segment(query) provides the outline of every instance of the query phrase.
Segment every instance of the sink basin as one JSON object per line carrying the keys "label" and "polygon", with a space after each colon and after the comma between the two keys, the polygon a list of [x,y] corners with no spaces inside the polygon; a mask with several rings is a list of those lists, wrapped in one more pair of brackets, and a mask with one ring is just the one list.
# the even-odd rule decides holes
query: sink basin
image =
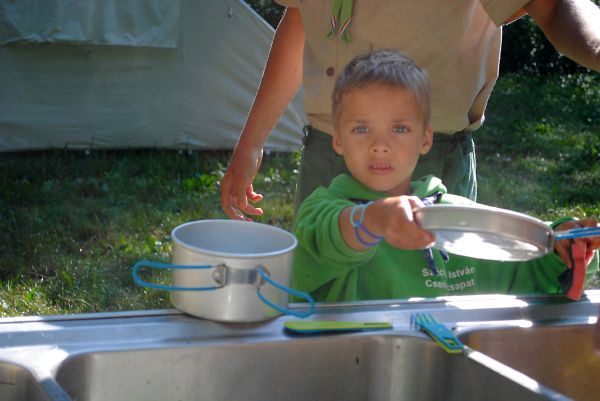
{"label": "sink basin", "polygon": [[594,325],[589,324],[562,326],[535,326],[528,328],[515,328],[474,331],[461,336],[461,341],[471,347],[527,375],[545,385],[567,396],[577,400],[597,400],[600,393],[600,355],[595,353],[592,340]]}
{"label": "sink basin", "polygon": [[51,401],[42,389],[42,385],[38,382],[28,370],[18,365],[5,362],[0,362],[0,399],[4,401],[20,401],[24,400],[31,401]]}
{"label": "sink basin", "polygon": [[[0,320],[0,400],[55,401],[165,401],[342,400],[378,401],[399,400],[588,400],[600,393],[600,370],[598,357],[592,350],[593,325],[584,324],[599,312],[600,291],[587,294],[591,298],[576,303],[551,299],[461,298],[418,302],[364,303],[319,306],[314,320],[342,321],[390,322],[394,329],[367,332],[306,335],[292,335],[283,329],[288,316],[259,323],[219,323],[191,317],[175,310],[137,311],[50,317],[31,317]],[[411,329],[411,316],[417,312],[431,314],[449,327],[455,327],[466,347],[461,355],[448,354],[424,333]],[[528,329],[515,326],[525,323],[538,322]]]}
{"label": "sink basin", "polygon": [[281,338],[277,340],[259,341],[247,338],[243,341],[202,343],[156,348],[102,351],[73,355],[64,360],[57,369],[56,380],[75,401],[103,400],[120,401],[181,400],[244,401],[281,399],[302,401],[311,400],[463,400],[534,400],[546,398],[474,360],[468,354],[456,355],[447,354],[437,345],[424,337],[393,334],[359,334],[355,335],[327,335],[304,338]]}

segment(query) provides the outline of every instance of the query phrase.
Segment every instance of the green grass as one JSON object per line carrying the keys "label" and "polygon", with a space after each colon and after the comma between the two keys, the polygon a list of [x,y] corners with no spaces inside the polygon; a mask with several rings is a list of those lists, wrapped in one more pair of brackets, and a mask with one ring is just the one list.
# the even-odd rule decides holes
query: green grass
{"label": "green grass", "polygon": [[[82,152],[54,150],[48,152],[0,153],[0,316],[56,314],[170,307],[167,293],[135,287],[130,277],[130,267],[139,259],[169,262],[171,250],[170,231],[178,225],[191,220],[225,217],[219,206],[219,184],[229,157],[229,152],[186,152],[155,150],[100,151]],[[476,134],[480,202],[517,210],[550,220],[561,215],[600,216],[600,79],[597,74],[539,79],[515,75],[504,77],[499,81],[488,108],[486,124]],[[298,154],[267,155],[254,187],[266,196],[263,206],[266,213],[258,220],[290,230],[293,213],[292,206]],[[168,282],[168,274],[157,274],[153,279]]]}
{"label": "green grass", "polygon": [[[139,258],[168,262],[171,251],[170,231],[178,225],[191,220],[225,218],[220,208],[218,185],[230,155],[226,152],[125,151],[66,152],[58,150],[40,153],[5,154],[1,156],[0,185],[0,221],[2,228],[0,236],[0,315],[55,314],[115,310],[158,308],[169,306],[167,296],[159,291],[139,289],[130,279],[130,268]],[[298,157],[294,154],[265,156],[264,173],[258,176],[256,181],[266,198],[264,206],[267,212],[258,220],[290,229],[292,216],[293,186]]]}
{"label": "green grass", "polygon": [[524,78],[518,75],[505,77],[499,81],[489,105],[487,122],[476,134],[478,161],[478,176],[480,187],[479,202],[510,208],[528,213],[550,220],[563,215],[592,216],[598,217],[600,213],[600,81],[598,74],[562,77]]}

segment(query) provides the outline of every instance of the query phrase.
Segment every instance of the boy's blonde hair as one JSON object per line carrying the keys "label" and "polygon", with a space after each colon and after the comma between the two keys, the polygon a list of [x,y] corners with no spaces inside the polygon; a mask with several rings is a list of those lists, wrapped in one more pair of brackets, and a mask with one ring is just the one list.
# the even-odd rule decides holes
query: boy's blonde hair
{"label": "boy's blonde hair", "polygon": [[361,88],[375,84],[401,88],[409,91],[413,96],[423,115],[425,125],[429,125],[430,119],[430,83],[428,74],[411,59],[400,52],[388,49],[382,49],[355,57],[344,69],[338,77],[336,81],[332,95],[332,110],[335,124],[337,127],[341,106],[341,102],[345,94],[354,89]]}

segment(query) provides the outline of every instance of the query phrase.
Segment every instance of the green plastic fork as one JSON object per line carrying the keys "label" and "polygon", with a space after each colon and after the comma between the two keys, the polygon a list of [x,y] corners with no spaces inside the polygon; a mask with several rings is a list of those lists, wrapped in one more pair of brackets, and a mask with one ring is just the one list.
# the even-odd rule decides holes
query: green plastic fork
{"label": "green plastic fork", "polygon": [[459,339],[444,325],[436,321],[436,320],[430,313],[415,313],[411,315],[411,326],[425,332],[447,352],[454,354],[463,353],[463,345]]}

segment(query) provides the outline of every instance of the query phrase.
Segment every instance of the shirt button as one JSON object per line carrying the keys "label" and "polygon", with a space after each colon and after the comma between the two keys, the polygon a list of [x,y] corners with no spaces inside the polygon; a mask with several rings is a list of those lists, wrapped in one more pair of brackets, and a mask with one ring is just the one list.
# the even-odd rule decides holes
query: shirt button
{"label": "shirt button", "polygon": [[330,77],[334,75],[335,71],[333,67],[328,67],[326,70],[326,75]]}

